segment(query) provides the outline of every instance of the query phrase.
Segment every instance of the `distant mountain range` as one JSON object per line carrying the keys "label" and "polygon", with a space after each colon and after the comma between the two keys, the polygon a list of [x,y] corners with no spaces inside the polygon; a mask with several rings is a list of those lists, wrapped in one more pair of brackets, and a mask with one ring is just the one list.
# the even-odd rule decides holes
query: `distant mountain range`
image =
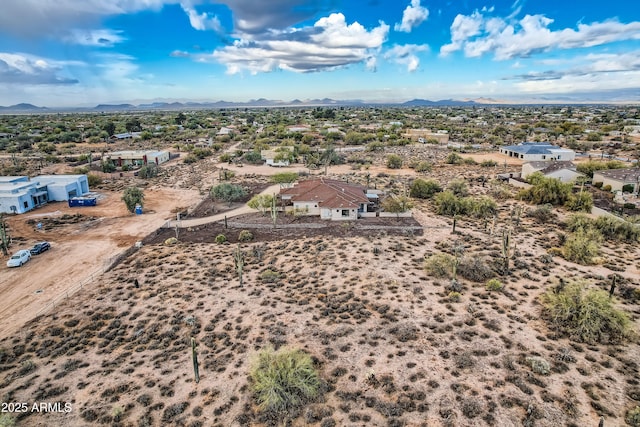
{"label": "distant mountain range", "polygon": [[[291,101],[271,100],[261,98],[244,102],[230,102],[226,101],[206,102],[155,102],[135,104],[128,103],[110,104],[100,104],[94,107],[40,107],[26,103],[22,103],[5,107],[0,105],[0,114],[14,113],[81,112],[106,112],[129,111],[172,110],[206,109],[271,107],[334,106],[385,106],[408,107],[437,107],[515,105],[515,103],[487,98],[470,99],[460,100],[448,99],[435,101],[423,99],[414,99],[401,103],[368,102],[360,100],[336,100],[328,98],[303,100],[295,99]],[[548,102],[537,102],[536,105],[551,104],[557,104],[550,101]],[[566,104],[573,104],[571,101]]]}

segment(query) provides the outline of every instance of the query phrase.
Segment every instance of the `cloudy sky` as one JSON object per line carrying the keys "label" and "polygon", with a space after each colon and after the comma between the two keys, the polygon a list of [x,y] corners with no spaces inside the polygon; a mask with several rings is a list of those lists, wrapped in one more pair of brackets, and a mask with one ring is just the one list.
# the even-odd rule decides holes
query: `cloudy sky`
{"label": "cloudy sky", "polygon": [[569,102],[590,101],[640,101],[640,9],[634,0],[582,1],[520,0],[485,2],[473,0],[2,0],[0,19],[0,106],[26,102],[42,106],[93,106],[99,103],[165,101],[247,101],[260,98],[283,100],[322,98],[355,99],[376,102],[401,102],[415,98],[437,100],[490,98],[512,102],[551,101]]}

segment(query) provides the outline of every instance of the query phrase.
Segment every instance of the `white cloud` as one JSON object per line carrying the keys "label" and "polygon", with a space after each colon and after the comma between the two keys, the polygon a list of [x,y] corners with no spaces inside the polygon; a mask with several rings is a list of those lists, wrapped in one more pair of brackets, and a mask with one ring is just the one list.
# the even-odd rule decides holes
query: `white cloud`
{"label": "white cloud", "polygon": [[394,27],[395,31],[410,33],[412,29],[418,26],[428,18],[429,14],[429,10],[426,8],[421,6],[420,0],[411,0],[411,4],[404,9],[401,23],[396,23]]}
{"label": "white cloud", "polygon": [[66,85],[79,83],[77,79],[72,78],[61,75],[62,70],[66,64],[62,62],[23,53],[12,53],[0,52],[0,83],[11,84],[42,85]]}
{"label": "white cloud", "polygon": [[243,39],[237,41],[231,46],[227,46],[217,50],[210,56],[199,56],[198,60],[205,61],[215,60],[225,65],[228,73],[233,74],[246,70],[252,73],[267,72],[279,69],[300,72],[328,70],[363,62],[369,67],[375,67],[375,61],[372,59],[385,41],[390,27],[381,21],[378,27],[368,30],[358,23],[347,24],[343,14],[331,14],[330,16],[319,19],[313,27],[274,32],[262,36],[260,40]]}
{"label": "white cloud", "polygon": [[425,45],[406,44],[408,45],[395,45],[384,54],[385,59],[391,60],[402,65],[406,65],[408,72],[414,72],[419,68],[420,61],[416,54],[418,52],[428,51],[429,47]]}
{"label": "white cloud", "polygon": [[63,37],[63,40],[69,43],[88,46],[107,47],[111,47],[118,43],[124,42],[125,38],[121,35],[123,31],[107,30],[81,30],[77,29],[75,30],[71,30],[69,34]]}
{"label": "white cloud", "polygon": [[214,15],[212,16],[206,12],[198,13],[192,5],[187,3],[181,3],[181,6],[184,12],[188,15],[190,23],[193,28],[200,31],[211,30],[218,32],[222,32],[222,26],[218,17]]}
{"label": "white cloud", "polygon": [[640,40],[640,22],[622,23],[614,20],[589,24],[579,24],[576,30],[570,28],[554,31],[548,28],[555,21],[543,15],[527,15],[518,21],[510,22],[501,18],[486,17],[476,10],[471,16],[457,15],[451,27],[451,43],[443,46],[440,51],[441,56],[445,56],[453,52],[463,50],[466,57],[478,57],[492,52],[494,57],[499,60],[527,57],[538,52],[544,52],[556,49],[567,49],[591,47],[626,40]]}

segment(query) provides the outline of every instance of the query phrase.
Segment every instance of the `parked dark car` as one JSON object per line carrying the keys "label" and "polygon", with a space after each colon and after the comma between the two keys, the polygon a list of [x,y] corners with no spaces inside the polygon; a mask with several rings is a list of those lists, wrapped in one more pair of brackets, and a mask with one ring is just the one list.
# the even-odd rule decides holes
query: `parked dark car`
{"label": "parked dark car", "polygon": [[30,250],[31,255],[37,255],[41,253],[50,249],[50,243],[45,241],[44,242],[40,242],[35,244]]}

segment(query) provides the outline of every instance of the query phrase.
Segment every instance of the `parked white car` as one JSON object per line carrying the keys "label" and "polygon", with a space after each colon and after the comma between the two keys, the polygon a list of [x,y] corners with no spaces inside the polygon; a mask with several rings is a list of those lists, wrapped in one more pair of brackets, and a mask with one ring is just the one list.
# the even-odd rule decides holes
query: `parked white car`
{"label": "parked white car", "polygon": [[31,256],[31,254],[29,250],[18,250],[7,262],[7,266],[10,267],[19,267],[23,265],[25,263],[30,260]]}

